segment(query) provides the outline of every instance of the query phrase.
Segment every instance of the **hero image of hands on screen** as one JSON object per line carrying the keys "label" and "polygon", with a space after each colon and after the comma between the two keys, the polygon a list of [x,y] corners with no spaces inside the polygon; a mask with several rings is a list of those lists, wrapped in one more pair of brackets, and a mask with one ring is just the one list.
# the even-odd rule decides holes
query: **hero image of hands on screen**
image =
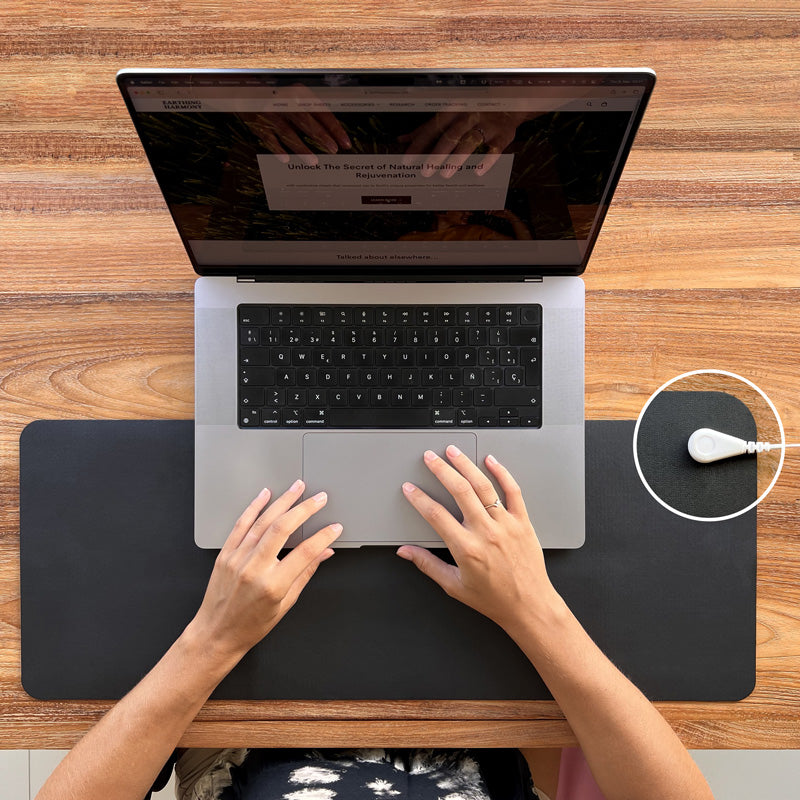
{"label": "hero image of hands on screen", "polygon": [[612,174],[639,101],[633,88],[598,86],[393,86],[271,85],[242,79],[241,85],[127,86],[139,129],[159,183],[184,241],[199,265],[293,264],[572,264],[580,262],[609,191]]}

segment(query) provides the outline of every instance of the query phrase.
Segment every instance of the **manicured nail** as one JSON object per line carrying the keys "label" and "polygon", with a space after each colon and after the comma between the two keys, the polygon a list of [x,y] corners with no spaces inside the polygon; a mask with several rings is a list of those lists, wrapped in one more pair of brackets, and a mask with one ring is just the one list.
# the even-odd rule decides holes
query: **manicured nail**
{"label": "manicured nail", "polygon": [[327,493],[323,491],[316,494],[313,498],[314,502],[318,504],[323,504],[327,499]]}
{"label": "manicured nail", "polygon": [[335,523],[330,526],[330,527],[332,531],[338,535],[343,530],[343,526],[339,523]]}
{"label": "manicured nail", "polygon": [[411,483],[405,481],[402,486],[403,491],[407,494],[412,494],[417,488]]}
{"label": "manicured nail", "polygon": [[486,458],[486,462],[492,465],[496,465],[499,463],[497,460],[493,455],[489,454]]}
{"label": "manicured nail", "polygon": [[461,455],[461,451],[457,447],[453,445],[449,445],[446,451],[448,456],[453,458],[457,457]]}
{"label": "manicured nail", "polygon": [[298,491],[304,485],[302,480],[300,479],[299,479],[294,482],[290,488],[290,491]]}
{"label": "manicured nail", "polygon": [[406,560],[412,560],[410,553],[402,548],[400,548],[396,551],[396,555]]}
{"label": "manicured nail", "polygon": [[439,457],[433,451],[427,450],[424,454],[424,460],[429,463],[437,459]]}

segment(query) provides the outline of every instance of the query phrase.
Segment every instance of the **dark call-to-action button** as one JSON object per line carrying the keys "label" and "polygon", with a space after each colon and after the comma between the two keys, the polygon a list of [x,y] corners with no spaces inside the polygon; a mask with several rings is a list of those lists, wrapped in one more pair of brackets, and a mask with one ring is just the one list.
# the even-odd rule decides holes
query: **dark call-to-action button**
{"label": "dark call-to-action button", "polygon": [[363,205],[411,205],[411,196],[401,196],[371,195],[367,196],[361,195],[361,201]]}

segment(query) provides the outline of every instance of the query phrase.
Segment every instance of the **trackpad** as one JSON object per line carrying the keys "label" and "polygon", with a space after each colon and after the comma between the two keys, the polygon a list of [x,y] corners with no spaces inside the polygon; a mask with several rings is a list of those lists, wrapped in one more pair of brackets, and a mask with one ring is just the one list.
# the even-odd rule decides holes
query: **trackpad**
{"label": "trackpad", "polygon": [[429,448],[446,460],[445,448],[453,443],[475,462],[477,449],[477,436],[469,432],[438,432],[425,433],[393,431],[384,433],[366,432],[307,433],[303,438],[303,479],[306,484],[306,498],[324,489],[328,494],[328,504],[304,526],[303,537],[307,538],[325,525],[340,521],[344,530],[333,547],[409,543],[442,547],[443,542],[405,498],[402,483],[409,480],[446,507],[460,520],[461,515],[453,499],[423,463],[423,452]]}

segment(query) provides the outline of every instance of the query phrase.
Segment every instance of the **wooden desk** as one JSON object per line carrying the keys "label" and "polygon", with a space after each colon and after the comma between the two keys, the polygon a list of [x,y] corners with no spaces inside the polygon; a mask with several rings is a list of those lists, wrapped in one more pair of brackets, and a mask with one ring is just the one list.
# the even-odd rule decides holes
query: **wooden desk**
{"label": "wooden desk", "polygon": [[[121,66],[400,67],[650,66],[659,74],[655,93],[587,273],[586,409],[589,418],[634,418],[655,387],[678,374],[697,367],[731,370],[754,380],[779,407],[790,441],[800,437],[800,408],[796,402],[800,348],[800,238],[799,11],[797,4],[742,0],[726,11],[710,0],[667,0],[657,8],[640,2],[584,3],[581,12],[562,2],[302,2],[174,2],[147,8],[133,2],[105,4],[67,0],[54,5],[7,0],[0,15],[0,404],[0,747],[70,747],[109,705],[104,703],[40,703],[26,696],[19,682],[18,437],[25,424],[36,418],[185,418],[193,416],[192,287],[194,277],[115,86],[114,73]],[[292,745],[541,746],[573,743],[571,732],[553,703],[212,703],[207,704],[184,738],[185,746]],[[759,509],[757,689],[739,704],[668,703],[659,706],[687,745],[694,747],[800,747],[800,551],[797,526],[800,473],[797,456],[789,455],[778,485]]]}

